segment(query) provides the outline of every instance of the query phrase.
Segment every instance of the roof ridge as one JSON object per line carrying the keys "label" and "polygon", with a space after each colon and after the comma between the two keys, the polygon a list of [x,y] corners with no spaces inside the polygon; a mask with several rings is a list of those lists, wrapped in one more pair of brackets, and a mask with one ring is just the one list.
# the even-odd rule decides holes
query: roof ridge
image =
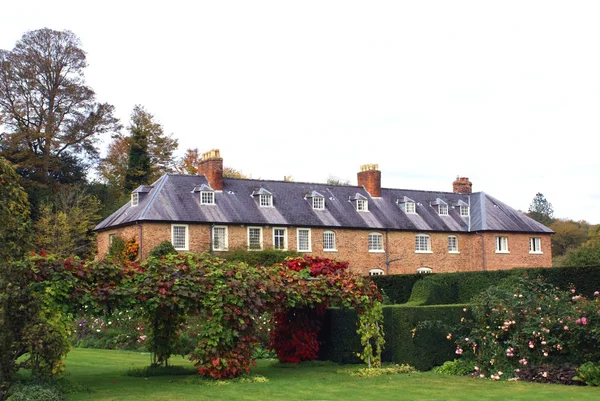
{"label": "roof ridge", "polygon": [[156,181],[156,185],[153,188],[155,192],[152,195],[147,204],[144,208],[142,212],[140,214],[138,218],[141,220],[143,219],[150,206],[156,198],[162,189],[170,174],[165,174],[160,179]]}

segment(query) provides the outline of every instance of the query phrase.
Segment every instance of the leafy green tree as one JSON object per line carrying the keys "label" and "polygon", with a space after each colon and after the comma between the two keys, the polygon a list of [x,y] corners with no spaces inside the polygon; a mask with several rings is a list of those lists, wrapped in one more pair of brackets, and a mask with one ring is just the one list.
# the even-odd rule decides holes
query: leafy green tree
{"label": "leafy green tree", "polygon": [[554,211],[551,203],[549,203],[543,194],[538,192],[535,196],[530,205],[527,215],[531,218],[547,226],[554,221],[553,216]]}
{"label": "leafy green tree", "polygon": [[600,241],[590,241],[577,248],[569,250],[562,261],[562,267],[600,267]]}
{"label": "leafy green tree", "polygon": [[113,106],[96,101],[94,91],[84,83],[84,70],[87,65],[85,52],[81,49],[79,39],[71,31],[57,31],[46,28],[25,33],[11,51],[0,50],[0,113],[3,117],[1,128],[0,154],[15,164],[19,174],[31,181],[31,186],[36,183],[46,186],[83,177],[85,172],[98,158],[97,140],[100,135],[120,129],[118,121],[113,115]]}
{"label": "leafy green tree", "polygon": [[556,257],[565,255],[569,249],[574,249],[585,243],[588,238],[588,233],[589,225],[583,221],[578,222],[571,220],[566,220],[558,219],[548,226],[556,233],[552,237],[552,253],[553,257]]}
{"label": "leafy green tree", "polygon": [[30,244],[30,215],[29,204],[26,192],[19,184],[19,177],[16,173],[11,163],[4,158],[0,157],[0,265],[5,261],[15,258],[19,258],[28,248]]}
{"label": "leafy green tree", "polygon": [[[164,174],[173,172],[175,168],[175,161],[173,155],[178,146],[178,141],[170,136],[165,134],[162,125],[156,122],[154,116],[139,105],[136,105],[132,113],[129,129],[131,135],[126,138],[127,160],[127,168],[124,175],[123,187],[128,193],[140,185],[149,184]],[[115,170],[115,176],[119,178],[120,172]]]}
{"label": "leafy green tree", "polygon": [[35,223],[35,244],[38,249],[43,249],[57,256],[64,258],[72,256],[87,258],[93,255],[96,249],[96,234],[92,231],[99,220],[99,212],[101,205],[98,199],[82,190],[71,187],[65,187],[55,194],[53,201],[42,204],[38,219]]}

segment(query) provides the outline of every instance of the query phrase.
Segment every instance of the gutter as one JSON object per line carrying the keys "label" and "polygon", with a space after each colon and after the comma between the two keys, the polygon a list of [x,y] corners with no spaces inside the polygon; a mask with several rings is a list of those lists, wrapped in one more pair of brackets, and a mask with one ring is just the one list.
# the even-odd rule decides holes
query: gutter
{"label": "gutter", "polygon": [[142,225],[138,222],[140,221],[136,221],[136,224],[139,228],[139,257],[140,263],[143,259],[143,230]]}

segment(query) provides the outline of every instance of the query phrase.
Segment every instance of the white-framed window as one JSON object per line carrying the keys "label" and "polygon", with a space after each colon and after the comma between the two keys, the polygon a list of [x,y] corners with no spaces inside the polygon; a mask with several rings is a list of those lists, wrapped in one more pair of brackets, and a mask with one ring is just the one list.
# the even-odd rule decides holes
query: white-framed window
{"label": "white-framed window", "polygon": [[311,245],[311,230],[306,228],[297,228],[297,248],[298,252],[312,252]]}
{"label": "white-framed window", "polygon": [[403,210],[408,214],[416,214],[416,206],[415,202],[406,202],[402,204],[403,206]]}
{"label": "white-framed window", "polygon": [[439,215],[444,216],[448,215],[448,205],[446,204],[439,204],[438,207],[438,211]]}
{"label": "white-framed window", "polygon": [[470,212],[469,210],[469,206],[462,206],[461,204],[460,209],[460,215],[464,217],[465,217],[469,216]]}
{"label": "white-framed window", "polygon": [[248,250],[263,250],[263,231],[262,227],[248,227]]}
{"label": "white-framed window", "polygon": [[368,236],[368,246],[369,252],[382,252],[384,251],[383,242],[383,235],[379,233],[370,233]]}
{"label": "white-framed window", "polygon": [[212,229],[212,235],[213,233],[212,239],[213,243],[212,249],[215,251],[228,251],[228,230],[227,226],[214,226]]}
{"label": "white-framed window", "polygon": [[331,231],[325,231],[323,234],[323,247],[324,251],[337,251],[336,246],[336,239],[335,232]]}
{"label": "white-framed window", "polygon": [[259,197],[260,206],[263,207],[272,207],[273,205],[273,198],[271,194],[260,194]]}
{"label": "white-framed window", "polygon": [[356,209],[357,211],[361,211],[368,212],[368,200],[360,199],[359,198],[356,202]]}
{"label": "white-framed window", "polygon": [[369,274],[370,276],[385,275],[385,273],[383,269],[375,268],[369,270]]}
{"label": "white-framed window", "polygon": [[273,228],[273,248],[279,250],[287,250],[287,229],[285,228]]}
{"label": "white-framed window", "polygon": [[432,273],[432,269],[428,267],[422,266],[424,267],[421,267],[417,268],[416,272],[419,274],[428,274]]}
{"label": "white-framed window", "polygon": [[459,253],[458,246],[458,238],[455,236],[448,236],[448,252],[451,253]]}
{"label": "white-framed window", "polygon": [[532,237],[529,239],[530,249],[530,253],[541,254],[543,253],[541,247],[541,238],[539,237]]}
{"label": "white-framed window", "polygon": [[431,253],[431,245],[430,236],[428,235],[421,234],[417,234],[415,238],[415,252],[426,253]]}
{"label": "white-framed window", "polygon": [[172,236],[171,240],[173,245],[176,250],[189,250],[188,231],[188,225],[173,224],[171,227],[171,236]]}
{"label": "white-framed window", "polygon": [[211,205],[215,204],[214,199],[214,192],[208,191],[201,191],[200,194],[200,200],[202,205]]}
{"label": "white-framed window", "polygon": [[496,244],[496,253],[509,253],[508,246],[508,237],[504,236],[497,236],[496,238],[495,236]]}
{"label": "white-framed window", "polygon": [[109,234],[108,238],[108,242],[109,246],[112,245],[113,242],[116,237],[116,234],[112,233],[114,234]]}
{"label": "white-framed window", "polygon": [[312,199],[313,209],[318,210],[324,210],[325,206],[325,204],[324,197],[318,196],[314,196]]}
{"label": "white-framed window", "polygon": [[138,206],[139,202],[139,193],[135,192],[131,194],[131,206]]}

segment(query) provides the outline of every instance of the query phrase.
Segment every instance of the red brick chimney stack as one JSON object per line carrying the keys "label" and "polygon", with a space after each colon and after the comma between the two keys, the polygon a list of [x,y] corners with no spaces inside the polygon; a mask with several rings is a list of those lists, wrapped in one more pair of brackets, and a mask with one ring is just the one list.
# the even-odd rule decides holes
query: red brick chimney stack
{"label": "red brick chimney stack", "polygon": [[209,184],[214,190],[223,190],[223,160],[220,156],[220,151],[217,149],[213,149],[208,152],[203,153],[198,169],[198,174],[206,176]]}
{"label": "red brick chimney stack", "polygon": [[456,179],[453,183],[453,191],[454,193],[465,194],[471,194],[472,192],[472,184],[469,180],[468,177],[458,177],[458,175]]}
{"label": "red brick chimney stack", "polygon": [[357,175],[358,186],[363,186],[368,193],[373,197],[381,197],[381,171],[378,170],[378,164],[367,164],[360,167],[360,171]]}

